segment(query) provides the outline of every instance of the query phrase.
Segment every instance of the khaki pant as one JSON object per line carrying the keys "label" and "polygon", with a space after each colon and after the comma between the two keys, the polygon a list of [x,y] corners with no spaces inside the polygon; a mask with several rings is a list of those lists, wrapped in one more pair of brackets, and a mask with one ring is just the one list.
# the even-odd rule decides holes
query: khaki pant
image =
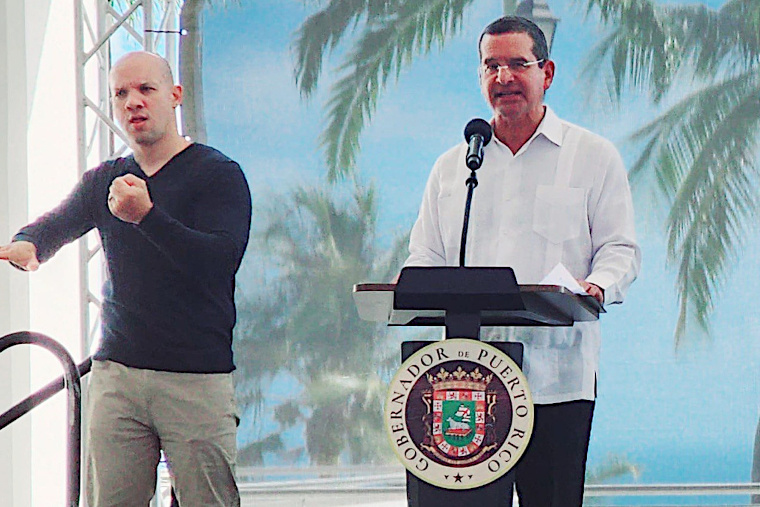
{"label": "khaki pant", "polygon": [[89,426],[87,437],[87,499],[90,507],[146,507],[155,493],[156,473],[161,448],[165,453],[176,493],[182,507],[239,506],[240,500],[234,476],[234,465],[236,457],[236,408],[231,374],[200,374],[164,372],[132,368],[110,361],[94,361],[90,381],[88,406]]}

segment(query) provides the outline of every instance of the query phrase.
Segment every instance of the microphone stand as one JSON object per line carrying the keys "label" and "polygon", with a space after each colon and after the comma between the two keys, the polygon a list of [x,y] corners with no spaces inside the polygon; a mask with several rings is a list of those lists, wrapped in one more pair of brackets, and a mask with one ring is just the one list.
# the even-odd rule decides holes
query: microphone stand
{"label": "microphone stand", "polygon": [[466,242],[468,231],[470,210],[474,188],[477,187],[478,183],[475,170],[471,170],[471,174],[466,181],[466,184],[468,188],[468,192],[465,206],[463,226],[460,247],[460,260],[459,267],[465,267]]}

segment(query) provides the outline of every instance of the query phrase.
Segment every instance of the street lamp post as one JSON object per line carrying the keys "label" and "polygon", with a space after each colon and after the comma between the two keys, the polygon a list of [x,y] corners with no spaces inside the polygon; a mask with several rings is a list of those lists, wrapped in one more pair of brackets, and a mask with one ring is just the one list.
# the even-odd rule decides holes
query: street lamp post
{"label": "street lamp post", "polygon": [[515,12],[518,15],[529,19],[536,23],[545,35],[549,51],[551,51],[552,44],[554,35],[559,19],[553,15],[546,0],[522,0],[518,6]]}

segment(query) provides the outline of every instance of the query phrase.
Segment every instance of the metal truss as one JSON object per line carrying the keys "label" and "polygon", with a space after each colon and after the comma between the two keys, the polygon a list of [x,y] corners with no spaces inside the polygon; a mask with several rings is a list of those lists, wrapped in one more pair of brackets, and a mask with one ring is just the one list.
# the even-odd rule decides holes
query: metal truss
{"label": "metal truss", "polygon": [[[127,51],[142,50],[154,52],[165,57],[176,74],[180,0],[75,0],[75,16],[78,168],[80,175],[105,160],[120,156],[129,150],[124,134],[114,121],[109,99],[108,76],[112,59]],[[81,343],[83,356],[89,355],[93,344],[99,338],[101,301],[99,295],[105,277],[104,260],[98,234],[93,231],[80,240],[79,266],[80,270],[80,314],[82,334]]]}

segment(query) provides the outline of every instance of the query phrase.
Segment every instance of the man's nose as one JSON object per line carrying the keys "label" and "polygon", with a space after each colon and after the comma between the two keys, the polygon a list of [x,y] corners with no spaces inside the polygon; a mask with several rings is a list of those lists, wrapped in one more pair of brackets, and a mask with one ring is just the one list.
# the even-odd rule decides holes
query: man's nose
{"label": "man's nose", "polygon": [[498,66],[497,75],[497,81],[500,83],[505,84],[513,80],[514,75],[510,67],[506,65]]}
{"label": "man's nose", "polygon": [[135,93],[128,93],[127,97],[125,101],[125,107],[130,110],[137,108],[142,107],[143,104],[141,98]]}

